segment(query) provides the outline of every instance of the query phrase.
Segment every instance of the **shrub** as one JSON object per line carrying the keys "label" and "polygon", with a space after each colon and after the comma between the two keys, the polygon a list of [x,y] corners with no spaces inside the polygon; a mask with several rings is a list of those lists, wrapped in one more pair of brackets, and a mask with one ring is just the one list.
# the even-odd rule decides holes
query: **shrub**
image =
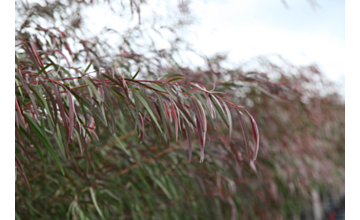
{"label": "shrub", "polygon": [[142,18],[140,8],[147,8],[143,1],[122,2],[122,8],[117,8],[118,3],[103,1],[113,10],[138,15],[136,27],[117,34],[123,41],[117,45],[110,45],[106,33],[113,31],[105,28],[103,34],[89,38],[82,12],[102,2],[58,1],[28,4],[16,1],[17,18],[16,22],[15,117],[16,144],[15,161],[21,177],[16,179],[16,218],[21,219],[194,219],[271,219],[288,218],[306,208],[312,188],[320,191],[332,187],[342,189],[344,185],[344,103],[315,66],[295,67],[283,61],[283,65],[278,66],[264,58],[259,59],[263,73],[245,66],[231,69],[224,68],[221,63],[226,56],[203,57],[209,68],[186,68],[179,60],[182,55],[188,53],[177,31],[191,24],[191,15],[183,1],[167,29],[174,32],[171,49],[159,50],[156,44],[147,45],[144,36],[153,29],[148,26],[153,20]]}

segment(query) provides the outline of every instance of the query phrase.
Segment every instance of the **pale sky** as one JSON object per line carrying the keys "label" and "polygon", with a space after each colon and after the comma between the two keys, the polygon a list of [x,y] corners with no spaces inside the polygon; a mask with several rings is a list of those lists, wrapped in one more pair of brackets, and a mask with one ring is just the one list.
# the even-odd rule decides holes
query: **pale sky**
{"label": "pale sky", "polygon": [[[228,52],[230,61],[235,64],[241,63],[259,55],[279,54],[294,64],[303,65],[317,63],[326,76],[340,85],[340,90],[344,95],[345,79],[345,0],[317,0],[318,6],[314,8],[307,0],[286,0],[289,9],[285,7],[281,0],[193,0],[190,4],[190,9],[197,19],[195,25],[191,26],[185,35],[187,39],[195,49],[207,55],[211,55],[217,52]],[[105,26],[120,31],[125,30],[138,22],[136,14],[133,20],[120,20],[106,8],[94,7],[87,10],[89,18],[88,24],[94,36]],[[143,20],[154,11],[159,14],[168,14],[170,21],[172,15],[170,9],[178,4],[177,0],[168,1],[162,0],[148,0],[146,4],[141,10]],[[160,49],[170,47],[167,43],[163,41],[156,34],[151,36],[158,44]],[[189,61],[201,66],[202,60],[190,57]],[[170,36],[166,31],[162,30],[162,34]],[[114,43],[120,39],[114,39]]]}
{"label": "pale sky", "polygon": [[289,7],[288,9],[282,4],[281,0],[228,0],[222,1],[216,0],[208,1],[195,1],[191,6],[195,13],[200,19],[197,26],[193,28],[194,34],[189,38],[196,48],[206,54],[211,54],[221,51],[227,51],[231,60],[236,62],[260,55],[276,53],[281,55],[293,63],[303,65],[313,63],[317,63],[323,72],[331,79],[341,84],[342,90],[344,89],[345,59],[345,0],[318,0],[318,7],[314,8],[307,0],[286,0]]}

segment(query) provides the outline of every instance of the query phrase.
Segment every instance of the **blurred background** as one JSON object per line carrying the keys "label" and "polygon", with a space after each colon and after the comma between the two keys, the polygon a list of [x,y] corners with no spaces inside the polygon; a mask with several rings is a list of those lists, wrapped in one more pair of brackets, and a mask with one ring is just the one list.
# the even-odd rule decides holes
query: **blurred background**
{"label": "blurred background", "polygon": [[[278,54],[295,65],[303,65],[317,64],[326,77],[336,83],[341,94],[345,97],[345,0],[275,0],[271,1],[265,0],[246,1],[232,0],[203,0],[199,1],[181,1],[188,9],[188,21],[192,24],[180,32],[191,48],[202,54],[209,56],[219,53],[229,56],[227,60],[222,64],[232,68],[250,62],[256,57],[261,56],[272,57],[275,61]],[[112,16],[108,9],[95,7],[87,12],[89,26],[94,34],[99,33],[105,27],[120,31],[125,29],[129,25],[133,24],[114,15]],[[154,11],[163,16],[167,14],[166,18],[170,20],[175,18],[170,14],[176,7],[177,1],[161,1],[153,0],[140,12],[144,20],[148,16],[155,15]],[[187,66],[205,66],[204,60],[197,56],[188,53],[183,60]],[[159,40],[155,42],[159,49],[167,49],[171,47],[167,42]],[[167,40],[173,36],[165,36],[169,33],[162,33]],[[153,33],[152,38],[157,39],[157,34]],[[159,22],[165,22],[160,18]]]}

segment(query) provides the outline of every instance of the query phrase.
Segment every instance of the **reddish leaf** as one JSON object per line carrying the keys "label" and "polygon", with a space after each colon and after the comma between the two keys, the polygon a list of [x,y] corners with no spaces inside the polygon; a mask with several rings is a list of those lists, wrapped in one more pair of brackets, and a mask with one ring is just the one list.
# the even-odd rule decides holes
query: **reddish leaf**
{"label": "reddish leaf", "polygon": [[60,113],[61,117],[63,120],[63,124],[65,127],[67,133],[70,137],[70,134],[67,121],[65,111],[63,104],[63,101],[61,97],[58,89],[54,82],[52,81],[53,88],[56,98]]}
{"label": "reddish leaf", "polygon": [[19,124],[19,122],[18,117],[16,113],[16,110],[15,113],[15,119],[17,127],[21,126]]}
{"label": "reddish leaf", "polygon": [[28,54],[33,62],[39,71],[41,69],[39,65],[34,56],[34,55],[30,49],[27,45],[26,42],[23,41],[23,45],[25,46],[25,49]]}
{"label": "reddish leaf", "polygon": [[168,117],[171,119],[171,117],[168,107],[166,103],[164,103],[165,109]]}
{"label": "reddish leaf", "polygon": [[201,155],[200,162],[203,162],[204,150],[204,142],[202,132],[202,123],[200,114],[199,110],[196,105],[196,104],[192,97],[191,99],[193,106],[193,110],[195,114],[196,118],[197,127],[198,131],[198,135],[201,149]]}
{"label": "reddish leaf", "polygon": [[249,142],[249,138],[247,130],[243,116],[243,113],[240,112],[240,110],[235,111],[238,113],[240,124],[242,129],[243,137],[244,135],[245,148],[246,148],[249,160],[249,161],[252,160],[253,157],[252,156],[249,147],[250,149]]}
{"label": "reddish leaf", "polygon": [[56,102],[49,87],[40,79],[41,80],[39,80],[43,87],[44,87],[45,91],[48,95],[48,97],[49,97],[52,104],[53,115],[54,125],[54,133],[56,132],[57,128],[58,115],[57,112]]}
{"label": "reddish leaf", "polygon": [[232,120],[230,111],[226,103],[223,100],[223,104],[225,108],[227,115],[229,127],[229,135],[227,145],[227,147],[228,149],[231,141],[232,127]]}
{"label": "reddish leaf", "polygon": [[21,175],[23,178],[26,184],[26,185],[30,192],[31,192],[31,189],[25,173],[20,162],[20,161],[16,155],[15,157],[15,161],[20,171]]}
{"label": "reddish leaf", "polygon": [[72,95],[69,90],[66,90],[68,96],[69,106],[69,119],[70,121],[69,130],[68,145],[70,142],[72,133],[74,125],[74,102],[72,96]]}
{"label": "reddish leaf", "polygon": [[195,127],[196,127],[195,123],[194,122],[191,118],[188,112],[184,108],[182,104],[174,100],[174,102],[175,102],[177,106],[189,122]]}
{"label": "reddish leaf", "polygon": [[72,52],[67,42],[63,43],[65,44],[65,47],[71,56],[72,56]]}
{"label": "reddish leaf", "polygon": [[171,107],[174,120],[175,128],[176,140],[177,142],[178,136],[178,123],[176,114],[175,109],[176,107],[174,103],[171,103]]}
{"label": "reddish leaf", "polygon": [[256,160],[259,148],[259,134],[257,125],[253,117],[251,115],[251,120],[252,128],[255,144],[255,154],[253,158],[254,162]]}
{"label": "reddish leaf", "polygon": [[44,66],[35,48],[33,44],[31,43],[30,43],[34,53],[38,61],[42,68],[44,67]]}
{"label": "reddish leaf", "polygon": [[255,145],[255,154],[254,154],[252,159],[255,161],[256,160],[259,148],[259,133],[256,121],[255,120],[251,114],[246,110],[242,108],[240,109],[243,109],[245,111],[250,118],[251,123],[252,125],[252,129]]}
{"label": "reddish leaf", "polygon": [[22,112],[19,106],[17,98],[15,96],[15,103],[16,107],[21,119],[24,124],[25,125],[26,125],[23,117]]}
{"label": "reddish leaf", "polygon": [[213,107],[212,102],[211,102],[208,94],[206,92],[205,94],[205,98],[206,96],[207,103],[211,117],[212,117],[214,120],[216,116],[215,111]]}
{"label": "reddish leaf", "polygon": [[206,136],[207,130],[207,122],[205,112],[200,102],[197,104],[199,104],[201,111],[203,119],[203,131],[204,145],[205,143]]}
{"label": "reddish leaf", "polygon": [[32,93],[31,92],[26,82],[22,76],[21,70],[19,68],[19,71],[15,71],[19,74],[18,75],[23,87],[28,94],[32,103],[34,110],[35,114],[38,116],[39,116],[39,112],[38,112],[35,100]]}
{"label": "reddish leaf", "polygon": [[68,60],[64,54],[59,50],[55,49],[55,51],[61,54],[65,59],[67,63],[69,68],[71,68],[70,64]]}

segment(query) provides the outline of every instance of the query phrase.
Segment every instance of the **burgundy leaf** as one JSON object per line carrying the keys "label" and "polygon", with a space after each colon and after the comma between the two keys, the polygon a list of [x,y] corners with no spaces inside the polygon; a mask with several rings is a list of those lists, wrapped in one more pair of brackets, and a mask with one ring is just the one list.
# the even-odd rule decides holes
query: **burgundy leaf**
{"label": "burgundy leaf", "polygon": [[249,142],[249,138],[247,130],[244,119],[243,114],[240,110],[235,111],[238,113],[240,124],[242,129],[243,137],[244,135],[245,148],[246,148],[249,160],[249,161],[252,160],[253,157],[252,156],[249,147],[250,149]]}
{"label": "burgundy leaf", "polygon": [[212,102],[211,102],[208,94],[206,92],[205,94],[205,98],[206,96],[207,103],[211,117],[214,119],[215,119],[216,115],[214,109],[212,105]]}
{"label": "burgundy leaf", "polygon": [[232,120],[230,111],[226,103],[223,100],[223,104],[225,108],[227,114],[229,127],[229,135],[227,145],[226,147],[229,149],[230,142],[231,142],[232,126]]}
{"label": "burgundy leaf", "polygon": [[35,100],[32,93],[31,92],[26,82],[22,76],[21,70],[19,68],[19,71],[16,71],[18,74],[20,80],[23,86],[23,87],[28,94],[30,98],[33,105],[34,111],[37,116],[39,116],[39,112],[38,112]]}
{"label": "burgundy leaf", "polygon": [[174,102],[175,102],[177,106],[189,122],[195,127],[196,127],[195,123],[194,122],[191,118],[188,112],[183,106],[182,104],[174,100]]}
{"label": "burgundy leaf", "polygon": [[35,48],[33,44],[31,43],[30,43],[34,53],[38,61],[42,68],[44,67],[44,66]]}
{"label": "burgundy leaf", "polygon": [[65,127],[67,133],[70,137],[70,134],[67,121],[65,111],[63,104],[63,101],[61,97],[58,89],[54,82],[52,81],[53,88],[56,98],[60,113],[61,116],[63,120],[63,124]]}
{"label": "burgundy leaf", "polygon": [[19,124],[19,122],[18,117],[16,113],[16,110],[15,113],[15,119],[17,127],[21,126]]}
{"label": "burgundy leaf", "polygon": [[68,60],[64,54],[59,50],[55,49],[55,51],[61,54],[65,59],[67,63],[69,68],[71,68],[70,64]]}
{"label": "burgundy leaf", "polygon": [[69,119],[70,121],[69,130],[68,145],[70,142],[72,133],[74,125],[74,113],[75,115],[74,108],[74,102],[72,96],[72,95],[69,90],[66,90],[67,92],[69,104]]}
{"label": "burgundy leaf", "polygon": [[255,120],[251,114],[245,109],[239,106],[236,106],[246,112],[250,119],[252,126],[253,135],[255,144],[255,154],[254,154],[252,159],[255,161],[256,160],[259,148],[259,133],[257,124]]}
{"label": "burgundy leaf", "polygon": [[200,102],[198,103],[199,105],[201,110],[203,121],[203,134],[204,144],[205,144],[207,129],[207,122],[205,112]]}
{"label": "burgundy leaf", "polygon": [[57,128],[58,115],[57,112],[56,102],[49,87],[40,79],[41,80],[39,80],[43,87],[44,87],[45,91],[48,95],[48,97],[49,97],[52,104],[53,115],[54,121],[54,133],[56,132]]}
{"label": "burgundy leaf", "polygon": [[25,173],[20,162],[20,161],[16,155],[15,156],[15,161],[20,171],[21,175],[25,182],[27,187],[31,193],[31,189]]}
{"label": "burgundy leaf", "polygon": [[22,112],[19,106],[17,98],[15,96],[15,103],[16,107],[21,119],[24,124],[25,125],[26,125],[23,117]]}
{"label": "burgundy leaf", "polygon": [[63,43],[65,44],[65,47],[71,56],[72,56],[72,52],[67,42]]}
{"label": "burgundy leaf", "polygon": [[254,162],[256,160],[259,148],[259,134],[257,125],[253,117],[251,115],[251,120],[252,128],[255,144],[255,154],[253,158]]}
{"label": "burgundy leaf", "polygon": [[255,144],[255,155],[254,153],[253,158],[254,162],[256,160],[259,148],[259,133],[256,121],[255,120],[251,114],[247,111],[245,110],[249,117],[250,117],[251,125],[252,123],[252,128],[253,136]]}
{"label": "burgundy leaf", "polygon": [[175,128],[176,140],[177,142],[178,136],[178,123],[176,113],[174,107],[174,105],[176,109],[176,107],[174,103],[171,103],[171,107],[174,120]]}
{"label": "burgundy leaf", "polygon": [[191,99],[193,106],[194,110],[193,111],[195,112],[197,125],[199,141],[200,141],[201,153],[202,156],[201,157],[200,162],[203,162],[204,149],[205,141],[204,143],[203,128],[203,121],[202,123],[200,112],[193,98],[191,98]]}
{"label": "burgundy leaf", "polygon": [[31,59],[34,63],[38,70],[39,70],[41,69],[38,63],[35,58],[33,53],[32,53],[30,49],[27,45],[26,42],[23,41],[23,44],[25,47],[26,52],[28,53]]}

